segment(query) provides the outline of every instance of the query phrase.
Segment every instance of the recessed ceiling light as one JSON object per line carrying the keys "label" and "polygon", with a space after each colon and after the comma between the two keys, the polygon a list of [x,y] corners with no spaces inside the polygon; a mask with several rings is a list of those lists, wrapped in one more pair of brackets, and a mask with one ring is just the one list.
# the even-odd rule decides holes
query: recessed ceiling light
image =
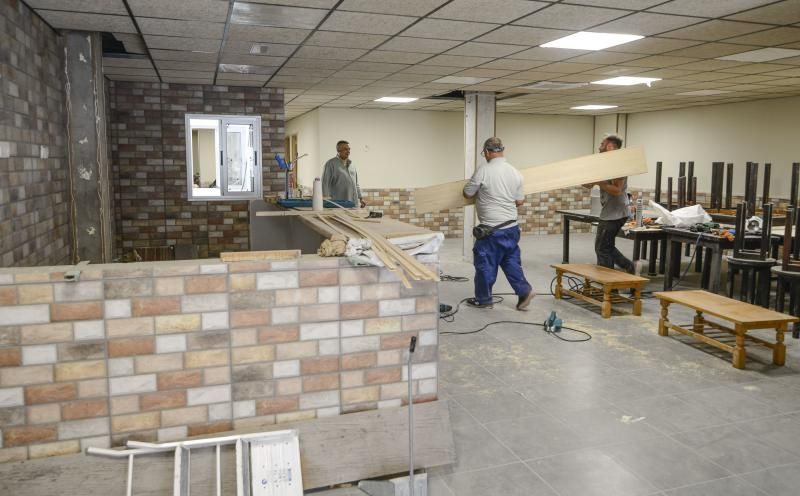
{"label": "recessed ceiling light", "polygon": [[766,62],[779,59],[800,56],[800,50],[780,48],[764,48],[762,49],[754,50],[726,56],[717,58],[717,60],[737,61],[746,62]]}
{"label": "recessed ceiling light", "polygon": [[519,87],[520,89],[541,90],[556,90],[571,89],[581,87],[588,85],[588,83],[583,83],[548,81],[541,81],[528,85]]}
{"label": "recessed ceiling light", "polygon": [[714,95],[731,93],[731,91],[717,90],[697,90],[693,91],[678,93],[675,95],[682,96],[709,96]]}
{"label": "recessed ceiling light", "polygon": [[550,48],[559,48],[589,50],[596,51],[634,41],[644,37],[640,35],[610,33],[588,32],[579,32],[541,45],[541,47]]}
{"label": "recessed ceiling light", "polygon": [[572,110],[604,110],[614,108],[618,108],[618,105],[603,105],[591,104],[587,105],[571,107]]}
{"label": "recessed ceiling light", "polygon": [[418,98],[410,97],[382,97],[373,101],[376,102],[389,103],[409,103],[418,100]]}
{"label": "recessed ceiling light", "polygon": [[250,54],[257,55],[266,55],[269,50],[269,44],[265,43],[254,43],[249,50]]}
{"label": "recessed ceiling light", "polygon": [[649,87],[652,82],[659,81],[662,79],[660,78],[648,78],[642,77],[622,76],[620,77],[590,82],[593,84],[615,85],[622,86],[630,86],[640,84],[645,84]]}
{"label": "recessed ceiling light", "polygon": [[459,76],[446,76],[433,81],[433,83],[452,84],[459,84],[468,85],[477,84],[488,80],[492,78],[475,77]]}

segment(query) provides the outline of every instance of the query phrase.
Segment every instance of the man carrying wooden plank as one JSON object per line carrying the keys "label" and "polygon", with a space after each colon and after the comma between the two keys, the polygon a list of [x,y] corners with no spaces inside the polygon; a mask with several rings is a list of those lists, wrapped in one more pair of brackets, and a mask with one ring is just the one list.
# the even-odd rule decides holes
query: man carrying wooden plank
{"label": "man carrying wooden plank", "polygon": [[[615,246],[615,240],[617,235],[630,216],[630,207],[627,192],[627,177],[619,177],[613,179],[583,184],[583,188],[591,188],[595,185],[600,187],[602,208],[599,218],[595,241],[595,250],[597,258],[597,265],[613,269],[616,265],[621,267],[627,272],[633,275],[635,267],[632,261],[626,258]],[[601,142],[599,149],[600,154],[622,148],[622,140],[616,136],[610,135]]]}
{"label": "man carrying wooden plank", "polygon": [[496,280],[498,267],[502,268],[505,275],[518,297],[517,310],[524,310],[528,307],[534,295],[533,289],[524,276],[518,243],[520,239],[520,231],[517,221],[517,207],[524,203],[523,178],[519,171],[505,160],[503,142],[495,136],[485,141],[482,153],[488,164],[479,167],[463,188],[463,197],[468,198],[476,198],[476,207],[480,225],[473,230],[476,239],[473,248],[475,297],[467,300],[468,305],[479,308],[493,308],[492,287]]}

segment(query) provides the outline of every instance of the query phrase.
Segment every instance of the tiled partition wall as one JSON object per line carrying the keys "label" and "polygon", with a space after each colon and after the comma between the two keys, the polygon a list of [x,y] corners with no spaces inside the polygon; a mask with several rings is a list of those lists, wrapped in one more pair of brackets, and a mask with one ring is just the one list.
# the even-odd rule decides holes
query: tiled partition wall
{"label": "tiled partition wall", "polygon": [[297,261],[220,263],[217,259],[90,266],[82,271],[79,282],[64,282],[65,267],[0,269],[0,462],[78,452],[88,446],[120,446],[130,439],[163,441],[263,425],[400,405],[407,400],[406,349],[413,334],[419,339],[414,368],[415,402],[437,398],[437,348],[438,300],[436,283],[416,282],[411,290],[405,289],[389,271],[372,267],[356,269],[343,260],[304,256]]}

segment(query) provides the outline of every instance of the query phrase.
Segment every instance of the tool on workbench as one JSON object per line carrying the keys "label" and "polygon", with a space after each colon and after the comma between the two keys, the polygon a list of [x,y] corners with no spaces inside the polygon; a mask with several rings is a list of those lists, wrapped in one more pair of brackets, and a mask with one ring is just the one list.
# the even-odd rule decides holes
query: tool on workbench
{"label": "tool on workbench", "polygon": [[288,199],[292,197],[292,190],[290,187],[290,177],[291,173],[294,169],[294,167],[299,160],[308,154],[304,154],[297,157],[294,162],[287,162],[281,155],[276,153],[275,157],[274,157],[279,169],[285,173],[285,194],[284,198]]}

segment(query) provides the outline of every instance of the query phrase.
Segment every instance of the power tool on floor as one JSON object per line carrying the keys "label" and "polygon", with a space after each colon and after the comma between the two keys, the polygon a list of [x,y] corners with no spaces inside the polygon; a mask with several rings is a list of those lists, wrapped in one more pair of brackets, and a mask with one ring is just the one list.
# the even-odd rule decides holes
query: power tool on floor
{"label": "power tool on floor", "polygon": [[563,323],[562,319],[558,318],[555,311],[551,311],[550,315],[548,317],[543,324],[544,330],[547,332],[560,332],[562,328]]}

